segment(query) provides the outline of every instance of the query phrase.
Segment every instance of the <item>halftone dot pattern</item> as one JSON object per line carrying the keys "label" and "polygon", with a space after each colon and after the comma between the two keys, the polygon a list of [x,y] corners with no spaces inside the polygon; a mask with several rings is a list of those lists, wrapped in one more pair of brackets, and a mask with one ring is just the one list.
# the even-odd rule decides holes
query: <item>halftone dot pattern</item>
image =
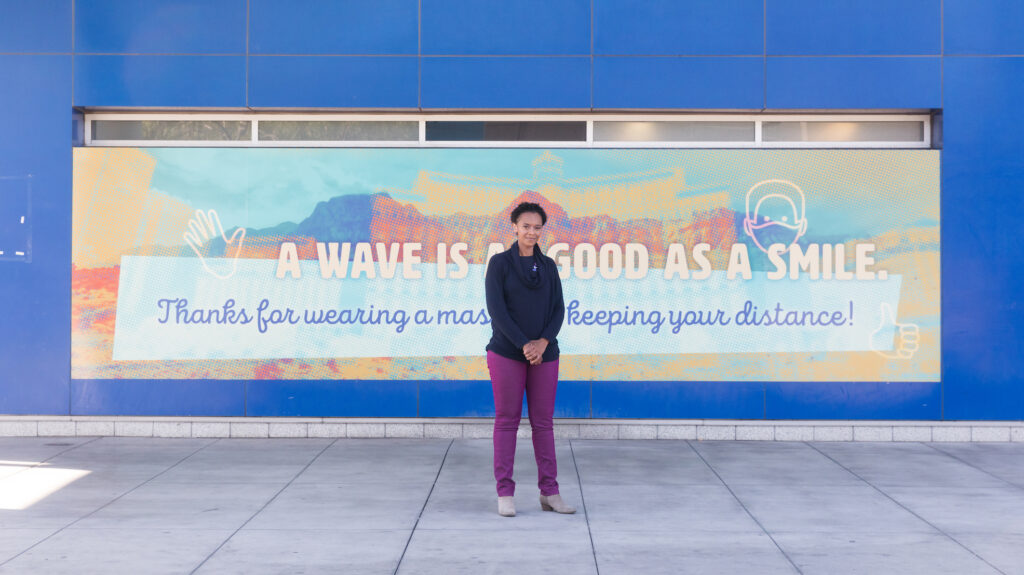
{"label": "halftone dot pattern", "polygon": [[[757,182],[775,177],[796,182],[807,194],[807,241],[843,244],[850,255],[857,243],[876,243],[876,267],[903,278],[898,316],[921,327],[922,348],[911,361],[890,361],[871,353],[686,354],[686,331],[681,331],[679,354],[648,355],[624,342],[622,356],[565,356],[561,371],[574,379],[660,379],[733,380],[773,378],[796,380],[927,380],[939,373],[939,267],[938,152],[921,150],[535,150],[533,172],[518,179],[431,169],[431,163],[445,157],[502,157],[504,150],[435,150],[421,156],[424,168],[403,194],[424,199],[406,203],[384,195],[374,196],[368,236],[354,241],[422,244],[420,272],[434,275],[437,244],[467,243],[469,263],[482,263],[490,242],[508,246],[513,239],[507,213],[520,201],[539,201],[551,216],[541,241],[545,247],[561,242],[569,244],[568,257],[580,243],[640,243],[648,248],[652,275],[660,277],[668,244],[685,244],[691,273],[697,268],[688,251],[697,243],[710,243],[712,269],[725,270],[731,245],[745,240],[742,222],[745,191]],[[444,357],[445,337],[458,337],[457,332],[437,333],[437,357],[401,358],[401,339],[381,340],[381,352],[397,357],[129,362],[111,362],[118,287],[118,263],[122,255],[192,256],[179,237],[194,210],[168,190],[166,194],[148,189],[155,162],[144,150],[91,148],[75,150],[72,308],[72,377],[350,378],[371,379],[414,378],[485,379],[486,367],[478,358]],[[640,285],[627,279],[605,280],[597,278],[580,283],[579,301],[593,307],[603,300],[628,301],[632,311],[657,307],[683,310],[716,287],[707,282],[679,279]],[[302,260],[316,260],[316,237],[280,234],[248,238],[241,258],[276,259],[282,241],[295,242]],[[455,309],[481,307],[480,291],[470,278],[445,281],[439,296]],[[375,281],[365,301],[398,301],[416,293],[416,281]],[[264,296],[274,300],[295,299],[286,284],[268,285]],[[272,150],[246,150],[246,161],[287,161],[288,156],[272,157]],[[726,290],[728,306],[742,305],[742,298]],[[868,310],[858,310],[857,321],[876,321]],[[205,255],[221,256],[213,242],[205,246]],[[304,295],[302,303],[331,304]],[[302,343],[313,348],[320,344],[312,338]],[[393,151],[376,150],[383,158]],[[401,275],[401,254],[396,277]]]}

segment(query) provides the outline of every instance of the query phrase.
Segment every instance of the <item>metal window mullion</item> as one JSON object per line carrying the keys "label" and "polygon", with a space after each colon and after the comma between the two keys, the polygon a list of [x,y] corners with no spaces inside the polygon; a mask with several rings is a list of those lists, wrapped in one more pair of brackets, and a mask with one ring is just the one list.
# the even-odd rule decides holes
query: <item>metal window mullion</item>
{"label": "metal window mullion", "polygon": [[251,135],[250,142],[253,144],[259,142],[259,136],[258,132],[259,128],[259,119],[251,119]]}

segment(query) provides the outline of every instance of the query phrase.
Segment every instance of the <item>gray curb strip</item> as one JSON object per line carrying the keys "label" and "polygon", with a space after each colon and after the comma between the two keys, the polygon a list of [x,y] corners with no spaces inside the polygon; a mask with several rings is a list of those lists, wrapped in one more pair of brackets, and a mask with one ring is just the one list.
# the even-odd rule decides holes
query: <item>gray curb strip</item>
{"label": "gray curb strip", "polygon": [[[0,416],[0,437],[113,436],[126,437],[215,438],[490,438],[494,420],[490,418],[286,418],[209,417],[58,416]],[[570,439],[622,439],[804,441],[963,442],[1024,442],[1024,421],[991,422],[885,421],[659,420],[594,419],[555,419],[555,438]],[[518,437],[530,437],[530,427],[524,418]]]}

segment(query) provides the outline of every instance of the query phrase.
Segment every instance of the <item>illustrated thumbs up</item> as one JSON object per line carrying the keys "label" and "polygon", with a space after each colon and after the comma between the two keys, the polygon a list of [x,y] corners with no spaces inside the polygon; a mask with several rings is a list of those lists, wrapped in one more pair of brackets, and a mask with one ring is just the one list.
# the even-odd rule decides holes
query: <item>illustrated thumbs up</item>
{"label": "illustrated thumbs up", "polygon": [[915,324],[903,324],[897,322],[891,306],[887,303],[882,303],[880,308],[881,318],[878,328],[870,334],[869,345],[871,350],[884,357],[892,359],[910,359],[915,354],[919,347],[919,326]]}

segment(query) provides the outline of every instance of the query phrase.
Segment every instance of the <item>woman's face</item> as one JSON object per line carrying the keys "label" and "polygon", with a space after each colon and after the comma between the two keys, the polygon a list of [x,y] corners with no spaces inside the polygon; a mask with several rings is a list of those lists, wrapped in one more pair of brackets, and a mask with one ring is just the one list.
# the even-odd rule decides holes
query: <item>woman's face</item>
{"label": "woman's face", "polygon": [[538,242],[542,229],[543,225],[541,216],[537,213],[531,212],[527,212],[520,215],[516,223],[514,223],[514,228],[519,244],[523,247],[532,247]]}

